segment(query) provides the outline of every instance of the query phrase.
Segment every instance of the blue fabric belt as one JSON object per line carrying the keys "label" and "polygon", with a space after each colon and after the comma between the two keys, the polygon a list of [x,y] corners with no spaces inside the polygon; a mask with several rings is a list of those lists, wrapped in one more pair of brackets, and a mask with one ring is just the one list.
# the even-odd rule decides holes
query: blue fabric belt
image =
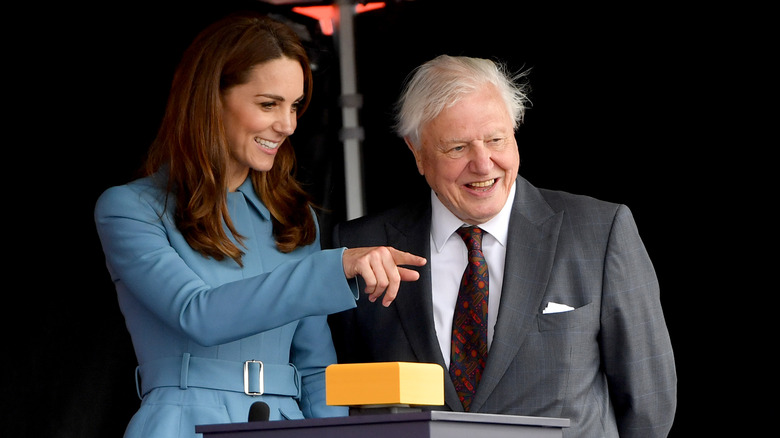
{"label": "blue fabric belt", "polygon": [[240,362],[198,357],[194,357],[185,352],[181,357],[172,357],[153,360],[138,366],[136,370],[136,388],[141,399],[151,390],[158,387],[178,387],[183,390],[192,387],[238,392],[250,395],[275,395],[292,396],[299,400],[301,393],[301,377],[293,364],[271,364],[254,361]]}

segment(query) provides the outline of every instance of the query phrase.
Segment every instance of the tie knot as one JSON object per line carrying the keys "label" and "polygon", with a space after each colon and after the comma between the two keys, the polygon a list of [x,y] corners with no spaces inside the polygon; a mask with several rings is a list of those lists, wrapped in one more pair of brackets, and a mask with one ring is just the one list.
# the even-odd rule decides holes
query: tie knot
{"label": "tie knot", "polygon": [[466,245],[469,251],[474,250],[481,251],[482,239],[483,234],[483,230],[477,226],[467,226],[465,227],[461,227],[456,230],[457,234],[462,238]]}

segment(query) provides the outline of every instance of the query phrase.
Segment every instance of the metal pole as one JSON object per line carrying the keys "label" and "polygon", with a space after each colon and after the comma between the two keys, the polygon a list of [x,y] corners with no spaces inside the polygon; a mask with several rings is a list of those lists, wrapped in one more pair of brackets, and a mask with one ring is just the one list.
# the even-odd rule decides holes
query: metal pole
{"label": "metal pole", "polygon": [[353,219],[364,215],[364,209],[361,142],[363,138],[363,129],[359,126],[358,117],[358,110],[362,104],[362,96],[357,93],[354,41],[354,27],[355,5],[354,0],[338,0],[339,13],[337,18],[338,22],[335,26],[340,60],[341,100],[343,124],[340,134],[343,145],[345,176],[347,219]]}

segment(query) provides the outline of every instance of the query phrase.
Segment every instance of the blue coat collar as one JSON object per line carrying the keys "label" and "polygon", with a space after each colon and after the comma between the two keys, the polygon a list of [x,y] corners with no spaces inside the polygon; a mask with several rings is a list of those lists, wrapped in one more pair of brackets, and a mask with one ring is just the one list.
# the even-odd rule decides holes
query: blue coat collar
{"label": "blue coat collar", "polygon": [[263,219],[267,220],[271,220],[270,212],[268,209],[260,199],[254,189],[251,178],[247,177],[243,183],[237,188],[237,191],[242,193],[249,203],[253,205]]}

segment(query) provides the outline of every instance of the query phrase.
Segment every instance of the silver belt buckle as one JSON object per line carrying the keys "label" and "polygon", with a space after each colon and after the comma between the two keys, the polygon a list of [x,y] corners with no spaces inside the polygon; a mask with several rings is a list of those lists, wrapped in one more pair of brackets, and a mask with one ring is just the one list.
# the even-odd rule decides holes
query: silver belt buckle
{"label": "silver belt buckle", "polygon": [[[243,375],[244,391],[246,395],[254,396],[263,395],[264,391],[264,371],[263,362],[258,360],[248,360],[244,362],[243,371]],[[249,391],[249,363],[255,363],[259,365],[258,388],[258,392]]]}

